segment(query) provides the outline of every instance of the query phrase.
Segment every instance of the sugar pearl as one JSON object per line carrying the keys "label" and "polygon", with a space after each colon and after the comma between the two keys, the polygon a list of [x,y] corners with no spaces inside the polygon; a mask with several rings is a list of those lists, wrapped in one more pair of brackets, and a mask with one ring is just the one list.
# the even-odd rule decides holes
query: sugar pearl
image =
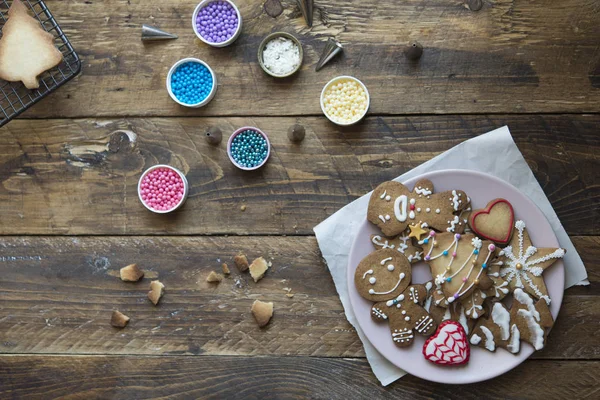
{"label": "sugar pearl", "polygon": [[184,184],[182,179],[179,174],[169,168],[161,167],[148,172],[144,177],[140,185],[140,192],[142,200],[149,208],[159,211],[167,211],[172,209],[178,205],[183,197],[184,193]]}
{"label": "sugar pearl", "polygon": [[352,123],[358,121],[364,114],[367,108],[367,94],[361,85],[356,81],[349,79],[341,79],[334,82],[327,87],[323,95],[323,104],[326,115],[334,121],[339,123],[346,124]]}

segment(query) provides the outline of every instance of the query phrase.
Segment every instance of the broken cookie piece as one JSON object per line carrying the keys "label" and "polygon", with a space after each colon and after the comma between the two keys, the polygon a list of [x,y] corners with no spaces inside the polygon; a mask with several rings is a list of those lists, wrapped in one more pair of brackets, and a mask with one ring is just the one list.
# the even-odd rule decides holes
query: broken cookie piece
{"label": "broken cookie piece", "polygon": [[214,271],[211,271],[209,275],[207,276],[206,281],[212,283],[217,283],[222,281],[224,277],[222,276],[224,275],[219,274]]}
{"label": "broken cookie piece", "polygon": [[156,280],[151,282],[150,286],[150,290],[148,293],[148,297],[151,302],[156,306],[163,295],[165,285],[160,282],[161,281]]}
{"label": "broken cookie piece", "polygon": [[250,273],[250,274],[256,283],[257,282],[261,279],[262,279],[267,270],[268,270],[269,266],[266,261],[263,257],[258,257],[260,258],[255,259],[249,267]]}
{"label": "broken cookie piece", "polygon": [[263,327],[268,324],[273,314],[273,302],[263,302],[257,299],[252,306],[251,311],[259,327]]}
{"label": "broken cookie piece", "polygon": [[120,269],[120,277],[122,281],[131,282],[136,282],[144,276],[144,272],[134,263]]}
{"label": "broken cookie piece", "polygon": [[249,264],[246,255],[242,253],[240,253],[234,257],[234,262],[239,271],[243,272],[249,269]]}
{"label": "broken cookie piece", "polygon": [[113,327],[124,328],[128,323],[130,319],[130,318],[117,310],[114,310],[111,317],[111,322],[110,322]]}
{"label": "broken cookie piece", "polygon": [[225,263],[223,263],[222,266],[222,270],[225,275],[229,275],[230,273],[230,271],[227,264]]}

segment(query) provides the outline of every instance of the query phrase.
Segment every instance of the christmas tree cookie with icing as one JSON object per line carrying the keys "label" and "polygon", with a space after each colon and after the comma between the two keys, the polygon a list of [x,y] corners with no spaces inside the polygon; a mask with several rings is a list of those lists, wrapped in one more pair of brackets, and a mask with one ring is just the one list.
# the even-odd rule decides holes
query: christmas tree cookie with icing
{"label": "christmas tree cookie with icing", "polygon": [[500,302],[494,303],[489,317],[480,319],[470,335],[470,343],[493,352],[499,347],[503,348],[516,355],[520,350],[520,341],[525,341],[533,345],[536,351],[544,347],[548,331],[553,326],[553,319],[547,304],[543,299],[535,301],[530,295],[518,288],[513,292],[513,303],[510,311]]}
{"label": "christmas tree cookie with icing", "polygon": [[432,230],[428,237],[418,242],[424,247],[424,260],[429,266],[436,285],[441,289],[448,303],[462,300],[477,288],[486,290],[494,284],[488,276],[487,269],[494,255],[495,245],[489,241],[483,241],[472,234],[455,234],[447,232],[437,234]]}
{"label": "christmas tree cookie with icing", "polygon": [[414,243],[413,239],[409,236],[410,234],[408,229],[396,237],[390,238],[380,235],[371,235],[371,242],[375,249],[388,249],[386,248],[394,249],[406,256],[410,263],[415,263],[422,260],[422,254],[423,256],[422,248]]}
{"label": "christmas tree cookie with icing", "polygon": [[423,307],[427,292],[423,285],[411,285],[395,298],[390,300],[381,302],[374,304],[371,310],[371,318],[377,322],[388,321],[393,341],[398,347],[405,347],[410,345],[413,341],[416,334],[427,336],[431,335],[435,330],[437,325],[433,319]]}
{"label": "christmas tree cookie with icing", "polygon": [[547,304],[550,304],[550,299],[542,275],[542,273],[559,259],[563,258],[565,254],[565,250],[561,248],[537,248],[533,246],[524,221],[520,220],[515,222],[515,231],[513,234],[508,246],[502,249],[499,254],[499,261],[503,263],[500,268],[499,274],[508,284],[509,290],[514,292],[517,288],[521,288],[535,298],[545,300]]}
{"label": "christmas tree cookie with icing", "polygon": [[411,280],[411,266],[407,259],[402,253],[390,248],[386,248],[371,253],[361,260],[355,272],[355,285],[360,295],[366,299],[375,302],[387,300],[394,298],[401,294],[410,284]]}
{"label": "christmas tree cookie with icing", "polygon": [[400,234],[411,224],[422,224],[426,223],[428,227],[440,231],[456,232],[460,218],[454,213],[459,213],[468,206],[468,196],[462,190],[454,190],[438,193],[433,193],[433,185],[431,181],[424,179],[418,181],[412,191],[402,184],[394,181],[385,182],[381,184],[373,191],[369,203],[367,216],[368,220],[379,227],[385,236],[392,237]]}

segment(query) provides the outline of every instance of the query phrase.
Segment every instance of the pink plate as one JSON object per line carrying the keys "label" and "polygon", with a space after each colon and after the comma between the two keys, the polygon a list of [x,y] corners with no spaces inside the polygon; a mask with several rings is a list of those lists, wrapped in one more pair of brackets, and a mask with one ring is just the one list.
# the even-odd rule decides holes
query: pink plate
{"label": "pink plate", "polygon": [[[514,355],[500,348],[494,353],[472,345],[470,361],[466,365],[454,367],[436,365],[426,360],[421,352],[426,337],[417,335],[413,344],[406,348],[400,348],[393,344],[387,323],[375,323],[370,316],[371,303],[360,296],[355,288],[354,279],[355,270],[361,259],[375,250],[370,241],[370,235],[379,232],[377,227],[365,220],[359,227],[350,252],[347,273],[350,299],[357,321],[368,339],[379,352],[392,363],[407,372],[420,378],[440,383],[463,384],[478,382],[496,377],[516,367],[533,353],[533,347],[522,341],[520,354]],[[425,178],[432,181],[436,192],[457,189],[464,190],[471,198],[473,208],[483,208],[490,200],[501,197],[507,199],[514,207],[516,220],[521,219],[525,221],[533,244],[538,247],[559,247],[557,238],[544,215],[531,200],[514,187],[498,178],[483,173],[467,170],[445,170],[428,173],[408,180],[403,183],[411,189],[417,180]],[[550,308],[553,316],[556,320],[562,302],[564,287],[564,263],[560,260],[543,273],[551,301]],[[413,283],[424,283],[432,278],[428,267],[423,261],[413,265]]]}

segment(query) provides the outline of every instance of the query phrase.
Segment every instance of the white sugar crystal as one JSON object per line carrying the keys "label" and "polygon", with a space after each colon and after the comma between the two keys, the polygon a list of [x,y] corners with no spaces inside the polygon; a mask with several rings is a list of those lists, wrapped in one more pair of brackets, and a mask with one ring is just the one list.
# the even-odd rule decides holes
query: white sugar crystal
{"label": "white sugar crystal", "polygon": [[300,54],[298,46],[290,39],[280,37],[272,40],[267,43],[263,51],[263,63],[265,67],[275,75],[285,75],[291,73],[300,63]]}

